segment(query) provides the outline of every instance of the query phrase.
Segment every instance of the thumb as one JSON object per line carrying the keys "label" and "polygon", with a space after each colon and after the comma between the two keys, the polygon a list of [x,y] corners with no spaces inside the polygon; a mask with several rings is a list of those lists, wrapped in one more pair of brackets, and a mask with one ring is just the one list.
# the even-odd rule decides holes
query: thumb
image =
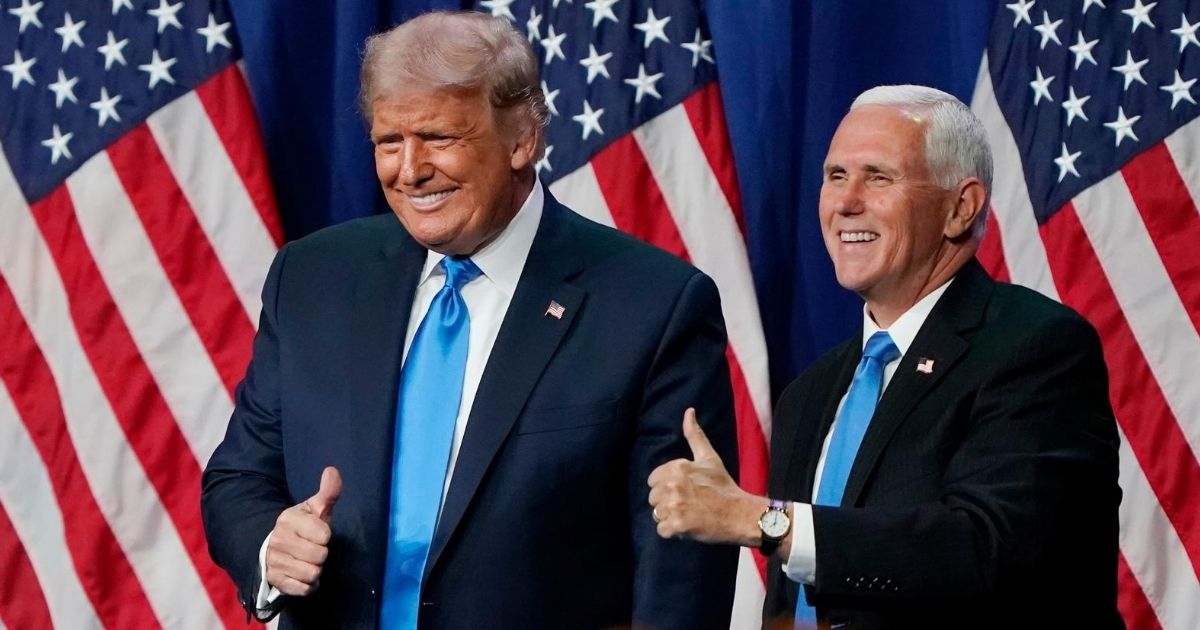
{"label": "thumb", "polygon": [[699,462],[703,460],[713,460],[720,462],[720,458],[699,425],[694,408],[689,407],[684,413],[683,424],[683,432],[692,453],[694,461]]}
{"label": "thumb", "polygon": [[320,481],[320,485],[317,493],[304,502],[313,514],[324,521],[328,522],[331,516],[332,510],[342,492],[342,481],[340,473],[337,468],[331,466],[324,468]]}

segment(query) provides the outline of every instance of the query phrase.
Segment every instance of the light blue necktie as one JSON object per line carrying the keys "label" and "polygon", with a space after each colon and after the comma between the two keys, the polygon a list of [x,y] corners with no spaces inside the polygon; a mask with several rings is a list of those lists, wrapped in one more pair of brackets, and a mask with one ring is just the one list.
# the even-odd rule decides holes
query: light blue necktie
{"label": "light blue necktie", "polygon": [[[841,504],[847,480],[864,436],[869,426],[882,391],[884,366],[899,357],[900,352],[886,331],[878,331],[869,338],[840,412],[827,452],[820,484],[814,505],[837,506]],[[800,628],[816,627],[816,611],[807,602],[804,589],[800,588],[795,617],[795,627]]]}
{"label": "light blue necktie", "polygon": [[481,274],[479,268],[467,258],[457,259],[446,257],[439,263],[446,275],[445,285],[435,296],[413,339],[401,373],[397,408],[388,540],[380,627],[392,629],[416,629],[422,576],[441,507],[442,495],[462,392],[469,340],[469,313],[460,293],[461,287]]}

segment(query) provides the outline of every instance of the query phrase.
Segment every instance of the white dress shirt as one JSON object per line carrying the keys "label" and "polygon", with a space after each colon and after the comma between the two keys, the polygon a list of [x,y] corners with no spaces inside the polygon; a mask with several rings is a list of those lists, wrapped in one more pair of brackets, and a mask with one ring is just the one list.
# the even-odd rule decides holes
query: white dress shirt
{"label": "white dress shirt", "polygon": [[[515,216],[497,237],[470,257],[482,274],[459,289],[470,316],[470,330],[461,401],[459,407],[443,489],[443,501],[448,490],[467,423],[486,364],[523,270],[543,213],[544,193],[539,182],[535,181],[533,189]],[[405,361],[415,335],[435,296],[445,285],[445,274],[439,265],[445,255],[429,250],[412,303],[403,352]],[[256,602],[261,617],[267,617],[280,592],[267,584],[265,563],[267,546],[270,539],[269,534],[260,549],[260,568],[262,576]]]}
{"label": "white dress shirt", "polygon": [[[804,584],[814,584],[817,576],[816,555],[816,533],[814,529],[811,504],[795,502],[792,511],[792,543],[788,559],[782,564],[782,569],[789,579]],[[890,382],[900,362],[909,349],[932,309],[953,280],[953,278],[924,297],[898,318],[887,331],[900,353],[898,357],[884,366],[882,394]],[[816,470],[812,492],[814,500],[819,489],[831,437],[837,425],[837,416],[845,403],[847,391],[840,400],[834,421],[825,437]],[[862,341],[863,347],[874,333],[881,331],[864,304]]]}

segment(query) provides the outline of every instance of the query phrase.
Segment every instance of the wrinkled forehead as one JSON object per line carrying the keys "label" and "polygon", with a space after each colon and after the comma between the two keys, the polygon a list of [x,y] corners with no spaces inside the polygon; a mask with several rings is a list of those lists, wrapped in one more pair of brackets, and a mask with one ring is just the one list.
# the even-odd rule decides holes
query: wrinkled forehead
{"label": "wrinkled forehead", "polygon": [[928,122],[926,112],[916,108],[885,105],[866,105],[850,111],[842,120],[831,141],[826,163],[848,161],[885,161],[899,163],[913,160],[924,163],[924,137]]}

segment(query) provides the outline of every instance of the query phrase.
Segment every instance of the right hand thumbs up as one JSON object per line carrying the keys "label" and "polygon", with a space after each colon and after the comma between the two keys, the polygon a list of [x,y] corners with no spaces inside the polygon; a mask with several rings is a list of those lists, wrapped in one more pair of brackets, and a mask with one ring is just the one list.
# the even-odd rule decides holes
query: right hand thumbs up
{"label": "right hand thumbs up", "polygon": [[332,510],[341,493],[342,485],[341,475],[337,468],[330,466],[323,469],[318,492],[304,502],[313,515],[327,523],[330,521]]}
{"label": "right hand thumbs up", "polygon": [[267,582],[286,594],[296,596],[308,595],[316,589],[324,564],[328,557],[332,531],[329,525],[334,507],[342,491],[341,473],[333,466],[323,469],[317,493],[300,503],[283,511],[278,518],[269,538],[265,565]]}

